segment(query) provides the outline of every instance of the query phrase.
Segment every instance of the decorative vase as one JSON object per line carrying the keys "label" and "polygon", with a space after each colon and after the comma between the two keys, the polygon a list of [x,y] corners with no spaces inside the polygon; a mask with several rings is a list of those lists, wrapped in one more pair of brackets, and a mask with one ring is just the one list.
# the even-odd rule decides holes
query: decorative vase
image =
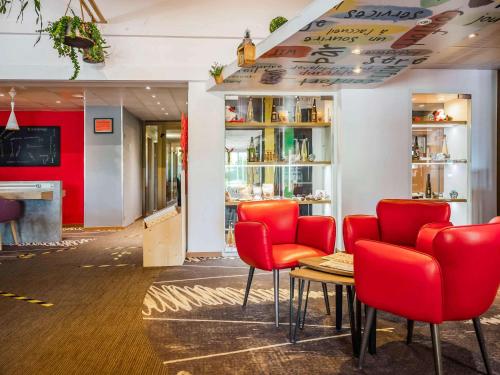
{"label": "decorative vase", "polygon": [[229,246],[234,246],[235,243],[234,234],[233,222],[230,222],[230,224],[226,238],[226,245]]}
{"label": "decorative vase", "polygon": [[446,159],[449,159],[450,157],[448,148],[447,144],[447,140],[446,135],[443,135],[443,141],[441,153],[443,154]]}
{"label": "decorative vase", "polygon": [[300,151],[301,160],[304,161],[308,161],[309,152],[308,151],[308,140],[309,139],[305,138],[303,140],[302,138],[301,153]]}
{"label": "decorative vase", "polygon": [[255,121],[254,120],[254,115],[253,108],[252,97],[250,97],[249,100],[247,108],[247,112],[246,121],[249,122]]}
{"label": "decorative vase", "polygon": [[214,76],[213,76],[216,83],[217,84],[222,84],[224,80],[223,76],[222,75],[222,74]]}
{"label": "decorative vase", "polygon": [[294,120],[296,123],[300,123],[302,121],[301,114],[301,109],[300,104],[298,96],[295,105],[295,111]]}

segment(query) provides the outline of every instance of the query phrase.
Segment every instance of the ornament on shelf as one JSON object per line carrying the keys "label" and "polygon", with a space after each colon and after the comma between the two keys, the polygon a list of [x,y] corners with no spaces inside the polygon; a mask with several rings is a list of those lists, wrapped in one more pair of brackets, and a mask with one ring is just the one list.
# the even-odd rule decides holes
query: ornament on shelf
{"label": "ornament on shelf", "polygon": [[234,246],[235,244],[234,231],[233,222],[230,222],[230,223],[226,239],[226,245],[229,246]]}
{"label": "ornament on shelf", "polygon": [[301,149],[300,153],[300,157],[302,161],[308,161],[309,152],[308,151],[308,140],[309,139],[305,138],[303,139],[302,140]]}
{"label": "ornament on shelf", "polygon": [[431,183],[430,174],[427,174],[426,179],[426,183],[425,198],[432,198],[432,188]]}
{"label": "ornament on shelf", "polygon": [[455,190],[451,190],[449,193],[450,198],[453,199],[457,199],[458,197],[458,192]]}
{"label": "ornament on shelf", "polygon": [[297,97],[295,105],[295,111],[294,120],[296,123],[300,123],[302,120],[301,113],[301,109],[299,99],[299,97]]}
{"label": "ornament on shelf", "polygon": [[250,35],[250,31],[247,29],[242,43],[238,46],[237,53],[238,67],[252,67],[255,63],[255,45],[252,41]]}
{"label": "ornament on shelf", "polygon": [[443,135],[443,141],[441,153],[443,154],[445,159],[449,159],[450,157],[450,156],[447,144],[447,139],[446,135]]}

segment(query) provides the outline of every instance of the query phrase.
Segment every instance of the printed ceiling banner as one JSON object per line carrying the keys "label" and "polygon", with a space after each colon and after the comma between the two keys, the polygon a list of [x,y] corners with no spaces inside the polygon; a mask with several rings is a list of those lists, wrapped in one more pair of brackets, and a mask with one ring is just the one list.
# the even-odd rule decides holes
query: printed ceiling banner
{"label": "printed ceiling banner", "polygon": [[[312,22],[306,24],[283,42],[266,51],[258,57],[254,66],[247,68],[235,69],[233,64],[225,69],[229,73],[222,84],[215,86],[211,90],[294,90],[313,91],[344,87],[371,87],[379,84],[407,69],[427,61],[431,56],[481,30],[500,21],[500,1],[485,0],[347,0],[341,2]],[[286,31],[283,25],[283,30],[279,29],[275,33]]]}

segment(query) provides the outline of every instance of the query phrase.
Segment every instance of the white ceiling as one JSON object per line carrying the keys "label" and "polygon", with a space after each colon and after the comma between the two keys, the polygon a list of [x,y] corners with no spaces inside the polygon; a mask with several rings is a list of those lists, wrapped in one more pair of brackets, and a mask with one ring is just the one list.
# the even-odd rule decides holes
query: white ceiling
{"label": "white ceiling", "polygon": [[[59,86],[52,84],[45,84],[41,86],[12,83],[0,85],[0,110],[10,110],[10,97],[8,93],[11,87],[15,87],[17,94],[15,98],[15,109],[19,111],[28,110],[57,111],[84,110],[84,97],[86,105],[101,106],[117,106],[122,105],[139,119],[144,120],[179,121],[182,112],[187,113],[187,86],[183,84],[171,84],[167,87],[157,85],[137,84],[133,87],[113,85],[104,87],[91,85],[84,87],[69,85]],[[146,87],[150,87],[149,91]]]}

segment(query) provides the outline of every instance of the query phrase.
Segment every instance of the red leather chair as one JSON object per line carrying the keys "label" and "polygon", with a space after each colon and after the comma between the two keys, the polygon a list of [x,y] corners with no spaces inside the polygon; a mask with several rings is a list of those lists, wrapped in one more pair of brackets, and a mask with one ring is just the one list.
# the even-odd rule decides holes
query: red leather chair
{"label": "red leather chair", "polygon": [[355,242],[361,239],[368,239],[401,246],[411,250],[429,248],[429,241],[438,230],[453,225],[449,222],[450,216],[450,207],[448,203],[406,199],[384,199],[379,202],[376,208],[377,216],[367,215],[350,215],[345,217],[343,223],[343,238],[346,252],[355,253]]}
{"label": "red leather chair", "polygon": [[[316,216],[307,216],[299,217],[299,206],[297,202],[289,200],[274,201],[242,202],[237,207],[238,221],[235,226],[235,240],[238,253],[241,259],[250,266],[243,307],[246,306],[255,268],[269,271],[273,270],[274,286],[275,314],[276,327],[279,327],[279,270],[298,267],[298,260],[302,258],[327,255],[333,253],[336,235],[335,221],[332,217]],[[325,296],[325,301],[328,301],[325,285],[323,289]]]}
{"label": "red leather chair", "polygon": [[377,308],[411,320],[415,320],[430,323],[434,355],[436,374],[442,374],[441,353],[439,334],[439,324],[448,321],[455,321],[472,319],[487,373],[492,374],[481,329],[479,316],[488,310],[495,298],[500,281],[500,218],[495,218],[491,224],[450,227],[437,231],[430,240],[430,251],[407,251],[406,247],[368,240],[358,240],[354,246],[355,253],[354,260],[355,285],[358,298],[368,306],[366,326],[363,338],[359,366],[362,367],[368,339]]}

